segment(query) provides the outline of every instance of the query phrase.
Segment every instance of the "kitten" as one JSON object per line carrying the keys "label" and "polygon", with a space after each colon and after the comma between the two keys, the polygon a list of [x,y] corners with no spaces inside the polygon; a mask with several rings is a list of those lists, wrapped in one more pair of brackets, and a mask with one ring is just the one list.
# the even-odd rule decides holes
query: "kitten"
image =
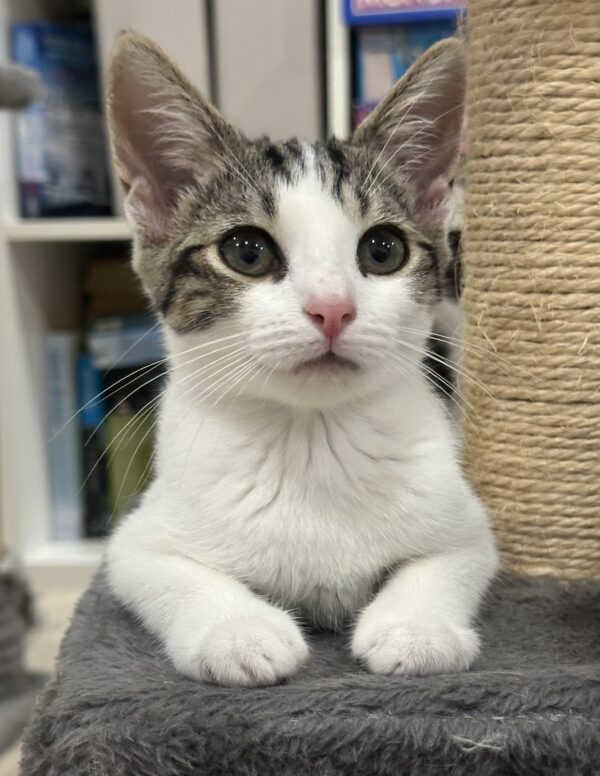
{"label": "kitten", "polygon": [[444,205],[457,151],[465,80],[464,51],[455,39],[437,45],[422,57],[347,142],[332,139],[325,143],[249,141],[208,104],[150,40],[127,32],[116,43],[110,71],[109,111],[114,157],[127,194],[126,212],[135,233],[133,263],[163,324],[171,368],[159,420],[155,478],[138,508],[119,525],[107,549],[108,576],[114,594],[159,638],[176,669],[189,676],[229,685],[269,685],[298,672],[310,652],[301,624],[337,628],[353,623],[350,651],[369,670],[376,673],[425,674],[466,670],[478,653],[478,638],[472,627],[479,601],[496,569],[496,553],[485,510],[465,481],[448,416],[426,379],[421,364],[440,291],[439,267],[448,260]]}

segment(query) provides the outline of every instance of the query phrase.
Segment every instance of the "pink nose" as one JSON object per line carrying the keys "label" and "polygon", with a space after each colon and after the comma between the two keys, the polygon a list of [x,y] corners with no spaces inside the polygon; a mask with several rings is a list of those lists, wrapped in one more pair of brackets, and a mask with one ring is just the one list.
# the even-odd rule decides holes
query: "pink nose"
{"label": "pink nose", "polygon": [[333,301],[323,299],[311,301],[303,310],[321,332],[322,331],[326,338],[330,340],[335,339],[350,322],[356,318],[356,310],[353,304],[349,300],[339,301]]}

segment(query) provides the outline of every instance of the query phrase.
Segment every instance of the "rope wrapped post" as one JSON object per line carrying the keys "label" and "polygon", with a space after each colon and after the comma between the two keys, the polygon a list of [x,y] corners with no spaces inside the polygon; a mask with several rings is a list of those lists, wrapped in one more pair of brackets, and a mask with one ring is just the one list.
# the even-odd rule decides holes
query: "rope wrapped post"
{"label": "rope wrapped post", "polygon": [[506,567],[530,575],[549,574],[567,579],[600,579],[600,0],[472,0],[468,7],[469,71],[467,101],[470,143],[467,176],[464,307],[466,311],[464,372],[475,377],[462,383],[467,413],[465,463],[471,482],[489,506]]}

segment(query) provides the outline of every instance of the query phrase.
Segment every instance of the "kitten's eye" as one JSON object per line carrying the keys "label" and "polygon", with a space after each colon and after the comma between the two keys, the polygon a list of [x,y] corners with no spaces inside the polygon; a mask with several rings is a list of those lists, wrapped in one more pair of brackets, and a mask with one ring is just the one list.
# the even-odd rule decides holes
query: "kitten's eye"
{"label": "kitten's eye", "polygon": [[408,250],[405,242],[400,234],[387,228],[377,227],[365,233],[359,242],[357,251],[360,269],[365,274],[387,275],[397,271],[404,265],[408,258]]}
{"label": "kitten's eye", "polygon": [[277,255],[274,243],[268,235],[258,230],[244,229],[229,235],[220,245],[221,256],[232,269],[243,274],[256,277],[265,275],[275,270],[278,265]]}

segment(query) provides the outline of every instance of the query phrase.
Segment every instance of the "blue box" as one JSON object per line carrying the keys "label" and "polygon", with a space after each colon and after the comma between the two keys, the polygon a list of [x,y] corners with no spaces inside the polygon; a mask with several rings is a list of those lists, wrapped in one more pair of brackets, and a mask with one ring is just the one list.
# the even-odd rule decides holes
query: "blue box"
{"label": "blue box", "polygon": [[22,215],[26,217],[110,214],[111,196],[107,150],[93,35],[90,27],[84,24],[18,23],[11,26],[11,48],[14,61],[38,72],[42,83],[42,99],[17,116],[17,169]]}
{"label": "blue box", "polygon": [[344,0],[345,16],[347,23],[352,26],[394,24],[404,24],[424,21],[451,20],[455,19],[458,14],[462,12],[465,6],[464,0]]}
{"label": "blue box", "polygon": [[373,27],[369,26],[357,30],[355,55],[356,81],[355,106],[373,106],[388,93],[394,84],[409,68],[412,63],[426,50],[437,41],[455,34],[455,20],[432,20],[405,25]]}
{"label": "blue box", "polygon": [[86,334],[86,343],[94,368],[99,370],[122,369],[142,366],[165,360],[166,352],[161,330],[154,318],[145,314],[133,315],[111,316],[96,320]]}

